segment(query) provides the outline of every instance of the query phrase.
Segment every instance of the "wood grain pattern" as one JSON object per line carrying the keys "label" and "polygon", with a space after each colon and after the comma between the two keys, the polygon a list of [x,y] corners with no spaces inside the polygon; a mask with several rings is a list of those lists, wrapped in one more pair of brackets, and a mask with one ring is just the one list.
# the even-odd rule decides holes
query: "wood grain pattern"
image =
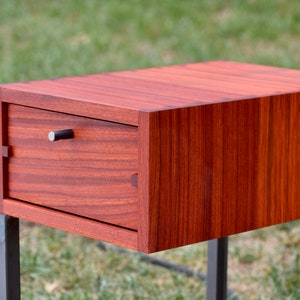
{"label": "wood grain pattern", "polygon": [[[8,159],[2,155],[0,162],[0,176],[0,196],[2,200],[6,195],[7,189],[7,165]],[[0,124],[1,144],[3,146],[7,146],[8,144],[6,125],[7,123],[7,105],[0,103],[0,111],[1,119]],[[3,204],[1,200],[0,203],[0,214],[3,209]]]}
{"label": "wood grain pattern", "polygon": [[37,206],[11,199],[3,198],[3,213],[12,216],[37,223],[77,234],[86,236],[91,238],[113,243],[120,246],[135,249],[137,248],[137,232],[132,230],[125,229],[84,218],[57,211],[43,207]]}
{"label": "wood grain pattern", "polygon": [[159,124],[155,114],[141,113],[139,123],[139,183],[138,194],[140,206],[139,219],[140,220],[138,230],[138,250],[146,252],[153,252],[157,250],[158,241],[161,237],[158,231],[158,220],[164,216],[159,215],[159,203],[160,199],[156,196],[160,193],[160,176],[157,176],[158,167],[160,163],[160,153],[157,152],[159,145],[159,140],[157,139],[159,136]]}
{"label": "wood grain pattern", "polygon": [[138,112],[143,111],[149,112],[232,101],[265,96],[284,94],[299,91],[300,87],[299,78],[299,71],[272,67],[222,61],[188,64],[138,70],[124,71],[111,73],[72,77],[2,85],[2,101],[47,109],[62,112],[66,111],[70,113],[129,124],[138,125]]}
{"label": "wood grain pattern", "polygon": [[149,182],[149,202],[154,212],[148,211],[149,224],[155,224],[150,227],[157,231],[151,235],[155,238],[156,246],[152,243],[149,251],[157,251],[247,231],[293,220],[300,218],[300,158],[300,93],[291,95],[267,97],[241,101],[188,108],[153,113],[152,120],[156,134],[152,134],[149,168],[149,178],[156,182]]}
{"label": "wood grain pattern", "polygon": [[[0,212],[9,214],[92,237],[101,239],[102,233],[105,240],[119,244],[118,235],[121,230],[120,243],[145,252],[153,252],[229,235],[289,221],[300,219],[300,71],[241,63],[217,61],[211,62],[117,72],[4,85],[0,86],[0,96],[2,104],[2,146],[11,146],[12,156],[7,159],[2,158],[2,188],[5,200],[0,201]],[[75,140],[64,146],[62,151],[48,148],[43,139],[57,121],[61,130],[72,125],[78,120],[86,120],[79,127],[88,127],[94,134],[82,139],[80,145]],[[108,146],[104,156],[107,160],[120,159],[121,164],[103,165],[101,160],[96,159],[98,177],[106,179],[97,187],[93,179],[95,175],[87,163],[99,156],[103,142]],[[52,167],[53,152],[58,154],[54,161],[64,166],[62,172]],[[72,229],[77,219],[86,224],[84,229]],[[112,140],[110,132],[118,132],[118,140]],[[80,175],[77,170],[78,155],[84,159],[79,163]],[[71,222],[69,227],[62,218],[66,216]],[[52,180],[61,182],[54,189]],[[28,202],[15,201],[6,197],[17,198]],[[79,186],[94,186],[87,191]],[[43,129],[43,137],[35,137]],[[23,128],[30,133],[27,138]],[[124,242],[128,233],[130,240]],[[117,234],[110,239],[115,229]],[[11,176],[6,179],[7,171]],[[111,226],[103,222],[117,225]]]}
{"label": "wood grain pattern", "polygon": [[7,87],[6,85],[1,88],[1,100],[6,103],[11,103],[44,109],[52,111],[73,114],[92,118],[99,119],[131,125],[138,126],[138,111],[127,109],[123,109],[116,106],[110,106],[105,104],[89,102],[81,100],[77,101],[76,97],[70,99],[63,96],[59,97],[51,95],[51,91],[46,91],[46,94],[41,94],[34,88],[34,84],[28,84],[28,91],[20,91],[17,89],[13,89],[14,85]]}
{"label": "wood grain pattern", "polygon": [[[136,127],[107,122],[29,108],[10,104],[8,108],[8,129],[9,143],[12,148],[12,154],[9,160],[8,168],[9,184],[9,197],[64,211],[109,223],[137,230],[137,215],[138,211],[137,196],[137,188],[131,185],[131,176],[138,171],[137,150],[137,131]],[[51,142],[48,139],[48,132],[61,129],[74,129],[74,139]]]}

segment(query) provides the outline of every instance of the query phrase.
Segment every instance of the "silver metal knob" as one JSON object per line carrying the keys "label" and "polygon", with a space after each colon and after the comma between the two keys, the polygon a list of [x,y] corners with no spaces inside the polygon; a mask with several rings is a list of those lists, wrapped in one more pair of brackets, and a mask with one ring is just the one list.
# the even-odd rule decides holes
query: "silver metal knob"
{"label": "silver metal knob", "polygon": [[63,139],[72,139],[74,137],[74,133],[72,129],[65,129],[63,130],[51,131],[48,133],[48,137],[49,141],[54,142],[52,141],[57,141]]}

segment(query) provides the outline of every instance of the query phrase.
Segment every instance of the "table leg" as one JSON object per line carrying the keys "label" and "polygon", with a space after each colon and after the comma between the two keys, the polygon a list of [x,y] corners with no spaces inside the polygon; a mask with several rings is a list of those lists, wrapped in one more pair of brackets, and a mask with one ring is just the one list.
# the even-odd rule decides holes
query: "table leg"
{"label": "table leg", "polygon": [[19,246],[19,219],[0,214],[0,287],[1,299],[6,300],[20,300],[20,272],[19,253],[20,255]]}
{"label": "table leg", "polygon": [[215,239],[208,242],[208,258],[207,267],[207,283],[206,300],[225,300],[227,296],[227,265],[228,243],[228,239],[226,236],[225,238]]}

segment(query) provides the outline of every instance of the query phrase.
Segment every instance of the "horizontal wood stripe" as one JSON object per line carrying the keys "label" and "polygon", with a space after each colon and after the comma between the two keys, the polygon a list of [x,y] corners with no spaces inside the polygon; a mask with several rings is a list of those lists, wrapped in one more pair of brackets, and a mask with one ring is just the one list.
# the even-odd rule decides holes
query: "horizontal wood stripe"
{"label": "horizontal wood stripe", "polygon": [[125,247],[137,249],[137,232],[120,228],[99,222],[83,218],[58,211],[53,210],[19,201],[11,199],[3,199],[3,213],[12,216],[51,227],[56,228],[77,234],[86,236],[90,238],[101,240]]}

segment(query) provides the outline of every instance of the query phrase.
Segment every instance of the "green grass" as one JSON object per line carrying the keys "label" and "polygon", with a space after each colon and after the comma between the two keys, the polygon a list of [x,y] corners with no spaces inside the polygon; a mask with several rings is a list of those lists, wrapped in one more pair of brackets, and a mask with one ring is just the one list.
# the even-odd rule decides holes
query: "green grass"
{"label": "green grass", "polygon": [[[138,252],[133,251],[121,252],[118,247],[107,244],[107,250],[101,249],[96,241],[49,228],[21,222],[21,264],[22,294],[25,299],[149,299],[205,299],[205,283],[195,278],[186,277],[182,274],[153,265],[141,260]],[[229,281],[229,288],[235,292],[243,299],[299,299],[300,293],[300,221],[295,222],[233,236],[230,238],[228,271]],[[199,272],[206,273],[206,242],[157,253],[152,256],[186,266]]]}
{"label": "green grass", "polygon": [[[46,0],[42,1],[0,0],[0,83],[59,77],[191,62],[224,59],[296,68],[300,69],[300,4],[298,0],[287,1],[251,0],[243,1],[155,0],[151,1],[133,0],[85,0]],[[22,293],[23,299],[203,299],[206,286],[200,281],[141,262],[136,251],[126,254],[113,251],[113,247],[106,251],[100,250],[95,241],[43,227],[22,223],[21,238]],[[300,224],[289,223],[283,225],[232,237],[230,241],[229,286],[245,299],[299,299],[300,289],[299,263]],[[154,255],[183,264],[205,273],[206,255],[206,245],[203,243],[159,253]]]}
{"label": "green grass", "polygon": [[[106,251],[101,250],[96,241],[44,227],[34,226],[27,223],[21,226],[21,242],[22,258],[21,262],[22,276],[22,292],[25,299],[130,299],[195,299],[199,298],[204,294],[205,284],[192,278],[187,278],[181,274],[156,267],[140,260],[138,253],[132,250],[127,253],[118,252],[116,247],[109,245]],[[206,248],[204,244],[190,252],[188,247],[174,251],[167,251],[162,255],[171,260],[181,262],[185,261],[195,268],[204,268],[204,260]],[[155,256],[161,256],[161,252]]]}
{"label": "green grass", "polygon": [[292,1],[270,1],[266,0],[256,1],[198,1],[160,0],[146,1],[130,0],[126,1],[114,0],[107,1],[97,0],[80,1],[76,0],[53,1],[19,0],[0,0],[0,51],[1,55],[0,72],[0,82],[6,82],[55,77],[162,65],[219,59],[225,59],[299,68],[300,12],[300,2],[296,0]]}

